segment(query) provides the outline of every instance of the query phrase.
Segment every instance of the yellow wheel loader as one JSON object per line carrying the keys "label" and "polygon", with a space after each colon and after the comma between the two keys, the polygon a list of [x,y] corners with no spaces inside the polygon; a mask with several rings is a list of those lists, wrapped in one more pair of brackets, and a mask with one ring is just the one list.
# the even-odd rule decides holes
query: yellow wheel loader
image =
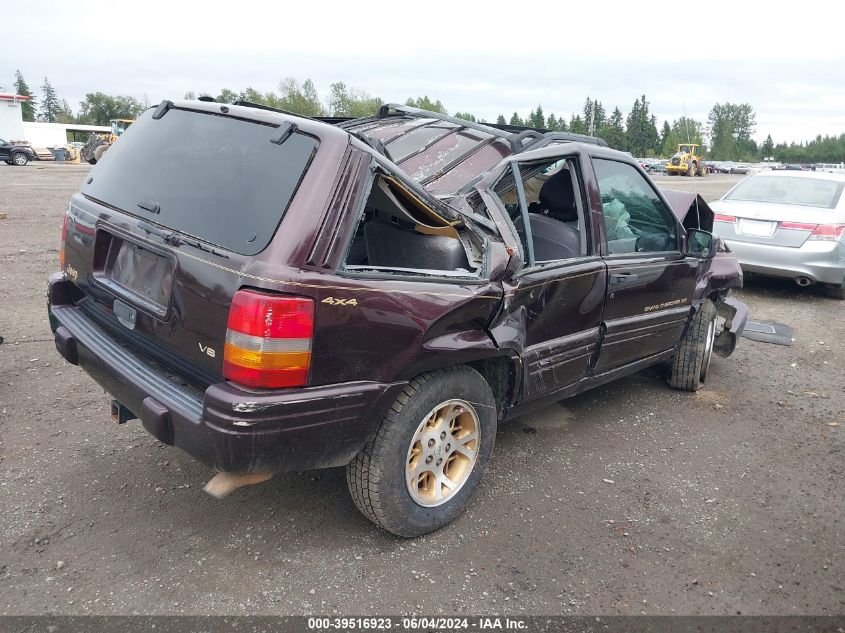
{"label": "yellow wheel loader", "polygon": [[117,139],[134,121],[133,119],[110,119],[111,132],[107,134],[101,134],[93,133],[80,151],[81,159],[86,161],[91,164],[96,164],[107,150]]}
{"label": "yellow wheel loader", "polygon": [[680,175],[705,177],[709,171],[704,164],[700,153],[698,144],[679,144],[676,152],[666,165],[667,173],[671,176]]}

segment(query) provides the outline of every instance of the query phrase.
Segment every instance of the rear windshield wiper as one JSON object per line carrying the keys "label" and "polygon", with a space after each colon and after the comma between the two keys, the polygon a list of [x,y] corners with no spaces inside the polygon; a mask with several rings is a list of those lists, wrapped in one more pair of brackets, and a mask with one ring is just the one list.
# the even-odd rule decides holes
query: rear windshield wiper
{"label": "rear windshield wiper", "polygon": [[207,245],[196,239],[191,239],[179,234],[177,231],[165,231],[145,222],[137,224],[139,228],[149,234],[153,234],[161,238],[167,244],[174,247],[178,247],[184,244],[209,253],[225,258],[230,258],[227,254]]}

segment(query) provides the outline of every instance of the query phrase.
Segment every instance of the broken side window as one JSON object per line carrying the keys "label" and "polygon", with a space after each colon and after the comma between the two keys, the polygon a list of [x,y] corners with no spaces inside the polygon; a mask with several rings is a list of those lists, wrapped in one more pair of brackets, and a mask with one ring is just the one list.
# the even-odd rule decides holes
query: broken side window
{"label": "broken side window", "polygon": [[[581,190],[577,159],[557,157],[551,160],[525,163],[514,163],[511,171],[506,172],[497,184],[495,191],[509,214],[519,236],[527,266],[537,265],[575,258],[587,255],[589,246]],[[520,197],[524,197],[524,208]]]}
{"label": "broken side window", "polygon": [[365,204],[365,208],[347,252],[344,268],[348,271],[384,271],[464,277],[477,275],[480,261],[470,261],[467,247],[461,237],[459,223],[445,220],[407,189],[396,179],[386,174],[376,174]]}

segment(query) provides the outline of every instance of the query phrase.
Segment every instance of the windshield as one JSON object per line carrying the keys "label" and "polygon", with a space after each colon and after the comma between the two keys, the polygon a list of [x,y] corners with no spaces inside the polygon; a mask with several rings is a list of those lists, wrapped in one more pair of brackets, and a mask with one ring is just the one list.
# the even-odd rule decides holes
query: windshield
{"label": "windshield", "polygon": [[277,127],[216,115],[172,108],[160,120],[154,120],[150,109],[130,126],[91,172],[91,177],[82,188],[83,194],[128,213],[245,255],[254,255],[264,249],[272,238],[317,147],[316,139],[296,132],[279,145],[270,141],[279,134]]}
{"label": "windshield", "polygon": [[749,201],[808,206],[831,209],[835,208],[839,199],[844,183],[828,180],[810,178],[758,176],[744,180],[725,196],[724,200]]}

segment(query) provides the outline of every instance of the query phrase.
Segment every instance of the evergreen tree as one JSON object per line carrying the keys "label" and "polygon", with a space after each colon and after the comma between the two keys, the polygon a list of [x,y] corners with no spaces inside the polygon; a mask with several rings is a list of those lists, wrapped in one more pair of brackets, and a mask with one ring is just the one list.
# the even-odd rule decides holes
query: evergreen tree
{"label": "evergreen tree", "polygon": [[569,131],[573,133],[582,134],[588,134],[587,124],[583,120],[580,115],[575,115],[573,114],[570,120],[569,127]]}
{"label": "evergreen tree", "polygon": [[496,124],[501,125],[505,125],[507,122],[504,116],[505,115],[499,114],[496,121]]}
{"label": "evergreen tree", "polygon": [[550,113],[547,119],[546,126],[550,131],[559,131],[559,125],[558,120],[554,114],[555,113]]}
{"label": "evergreen tree", "polygon": [[665,120],[660,134],[661,145],[663,149],[663,153],[666,154],[667,140],[671,140],[671,127],[668,121],[669,120]]}
{"label": "evergreen tree", "polygon": [[[761,148],[762,152],[763,158],[771,158],[774,154],[774,144],[771,135],[769,134]],[[818,141],[821,141],[821,137],[818,137]]]}
{"label": "evergreen tree", "polygon": [[463,119],[472,122],[477,122],[476,117],[470,113],[456,112],[454,115],[455,118]]}
{"label": "evergreen tree", "polygon": [[61,110],[61,103],[54,88],[45,76],[44,83],[41,87],[43,96],[40,114],[40,119],[49,122],[55,122]]}
{"label": "evergreen tree", "polygon": [[523,121],[515,111],[509,121],[510,126],[511,125],[518,126],[524,126],[525,124]]}
{"label": "evergreen tree", "polygon": [[656,127],[656,118],[649,113],[649,104],[644,94],[641,98],[636,99],[627,119],[626,139],[627,149],[637,157],[645,157],[654,154],[659,148],[659,137]]}
{"label": "evergreen tree", "polygon": [[626,138],[622,111],[617,107],[601,128],[597,130],[598,136],[607,142],[611,148],[623,151],[627,150],[626,142]]}
{"label": "evergreen tree", "polygon": [[24,121],[34,121],[36,112],[37,100],[33,95],[28,85],[19,70],[17,70],[14,85],[16,94],[23,96],[29,97],[29,100],[21,102],[22,115]]}
{"label": "evergreen tree", "polygon": [[593,100],[588,96],[586,99],[583,112],[585,124],[589,133],[592,126],[592,133],[595,134],[604,126],[606,119],[606,113],[602,104],[598,100]]}
{"label": "evergreen tree", "polygon": [[530,125],[536,128],[546,128],[546,123],[544,113],[541,105],[538,104],[537,108],[532,114]]}

